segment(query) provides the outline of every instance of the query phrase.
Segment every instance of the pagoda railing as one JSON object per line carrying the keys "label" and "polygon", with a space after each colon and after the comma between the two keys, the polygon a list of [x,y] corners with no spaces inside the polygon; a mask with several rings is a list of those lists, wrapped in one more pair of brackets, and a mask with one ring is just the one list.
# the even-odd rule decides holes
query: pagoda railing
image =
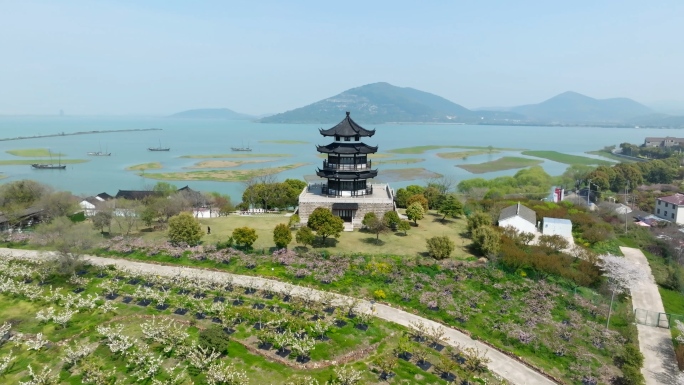
{"label": "pagoda railing", "polygon": [[368,159],[367,163],[351,164],[347,164],[331,163],[324,159],[323,164],[323,169],[338,170],[349,171],[360,170],[364,170],[372,168],[372,161]]}

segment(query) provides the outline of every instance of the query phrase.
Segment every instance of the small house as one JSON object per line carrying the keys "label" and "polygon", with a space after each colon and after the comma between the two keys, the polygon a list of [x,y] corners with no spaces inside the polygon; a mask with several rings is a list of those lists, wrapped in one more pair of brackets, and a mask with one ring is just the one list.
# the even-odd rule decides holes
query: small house
{"label": "small house", "polygon": [[679,224],[684,224],[684,194],[676,193],[676,194],[668,196],[657,198],[654,213],[656,217]]}
{"label": "small house", "polygon": [[572,223],[569,219],[554,218],[544,217],[542,221],[542,235],[559,235],[567,239],[573,239],[572,232]]}
{"label": "small house", "polygon": [[79,205],[83,212],[86,217],[92,217],[97,213],[99,206],[103,202],[96,197],[88,197],[79,202]]}
{"label": "small house", "polygon": [[517,231],[535,234],[538,232],[536,224],[536,212],[533,210],[519,203],[505,208],[499,214],[498,227],[514,227]]}

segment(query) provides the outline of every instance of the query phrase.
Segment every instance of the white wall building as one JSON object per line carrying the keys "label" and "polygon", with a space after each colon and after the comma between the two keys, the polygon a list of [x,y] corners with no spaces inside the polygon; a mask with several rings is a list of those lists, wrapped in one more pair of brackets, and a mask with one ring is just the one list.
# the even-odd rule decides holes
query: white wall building
{"label": "white wall building", "polygon": [[499,227],[512,227],[521,232],[536,234],[538,231],[536,224],[536,214],[534,210],[530,209],[518,203],[516,204],[505,208],[501,211],[498,222]]}
{"label": "white wall building", "polygon": [[544,217],[542,223],[542,235],[559,235],[567,239],[573,239],[572,232],[572,222],[567,219],[554,218]]}
{"label": "white wall building", "polygon": [[657,198],[654,213],[656,217],[679,224],[684,224],[684,194],[677,193],[673,195],[664,197]]}

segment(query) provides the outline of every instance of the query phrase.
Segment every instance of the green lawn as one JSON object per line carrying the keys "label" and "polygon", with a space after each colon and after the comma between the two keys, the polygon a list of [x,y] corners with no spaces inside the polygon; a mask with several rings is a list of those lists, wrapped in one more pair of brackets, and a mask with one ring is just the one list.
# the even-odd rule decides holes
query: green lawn
{"label": "green lawn", "polygon": [[34,148],[32,149],[21,149],[7,150],[6,153],[16,156],[23,157],[48,157],[52,156],[54,157],[63,156],[67,155],[60,153],[51,153],[49,149],[39,148]]}
{"label": "green lawn", "polygon": [[0,166],[16,165],[20,165],[43,164],[48,163],[57,164],[59,163],[64,164],[75,164],[88,162],[90,160],[82,159],[51,159],[53,160],[42,158],[44,159],[26,159],[4,160],[0,160]]}
{"label": "green lawn", "polygon": [[423,146],[414,146],[412,147],[400,148],[387,151],[391,153],[402,154],[421,154],[427,151],[435,150],[440,149],[465,149],[495,151],[493,150],[504,151],[519,151],[523,149],[509,148],[492,147],[480,146],[468,146],[446,145],[427,145]]}
{"label": "green lawn", "polygon": [[291,157],[293,154],[271,154],[249,153],[230,153],[226,154],[213,154],[191,155],[186,155],[179,157],[182,158],[201,159],[224,158],[242,158],[265,157]]}
{"label": "green lawn", "polygon": [[[399,232],[380,235],[380,243],[376,243],[374,234],[361,231],[343,232],[337,240],[329,240],[330,245],[334,243],[336,247],[324,248],[316,248],[316,250],[327,250],[331,252],[349,254],[360,253],[377,254],[375,253],[411,256],[419,256],[426,251],[426,240],[436,235],[447,235],[455,241],[457,246],[454,256],[463,259],[473,257],[467,248],[470,243],[469,239],[461,237],[466,225],[465,219],[447,219],[444,224],[440,221],[441,216],[431,211],[423,220],[418,221],[418,226],[411,228],[406,236]],[[278,223],[288,223],[289,218],[283,215],[269,214],[243,216],[239,215],[199,220],[205,231],[207,226],[211,227],[211,235],[204,235],[203,242],[211,244],[228,239],[235,228],[247,226],[255,229],[258,237],[253,249],[267,251],[276,246],[273,242],[273,230]],[[166,239],[166,232],[143,233],[146,239]],[[293,239],[291,247],[296,246]]]}
{"label": "green lawn", "polygon": [[523,168],[537,165],[543,162],[543,161],[526,158],[516,157],[503,157],[495,160],[477,164],[470,164],[458,165],[456,166],[464,169],[472,173],[477,174],[498,171]]}
{"label": "green lawn", "polygon": [[592,158],[561,153],[554,151],[524,151],[520,154],[524,155],[547,159],[553,161],[561,163],[573,165],[573,164],[586,165],[611,165],[615,164],[614,162]]}
{"label": "green lawn", "polygon": [[163,168],[161,163],[159,162],[152,162],[148,163],[140,164],[132,166],[126,168],[126,170],[133,171],[141,171],[153,169],[159,169]]}

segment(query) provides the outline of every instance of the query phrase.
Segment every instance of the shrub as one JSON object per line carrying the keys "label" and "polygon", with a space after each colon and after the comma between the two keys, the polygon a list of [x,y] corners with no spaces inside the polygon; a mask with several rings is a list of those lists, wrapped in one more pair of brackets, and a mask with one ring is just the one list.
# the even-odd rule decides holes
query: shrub
{"label": "shrub", "polygon": [[300,223],[300,217],[296,214],[294,214],[289,218],[288,225],[290,228],[297,227]]}
{"label": "shrub", "polygon": [[559,235],[542,235],[539,237],[538,244],[539,246],[553,250],[557,252],[563,250],[569,246],[569,242],[563,237]]}
{"label": "shrub", "polygon": [[490,215],[481,211],[477,211],[470,215],[467,219],[467,229],[468,233],[472,234],[475,229],[485,226],[492,226],[492,219]]}
{"label": "shrub", "polygon": [[369,227],[370,226],[372,222],[377,220],[377,217],[375,213],[373,212],[369,212],[364,215],[362,222],[362,223],[365,227]]}
{"label": "shrub", "polygon": [[233,237],[229,237],[226,241],[222,242],[220,242],[220,241],[216,243],[216,249],[219,250],[227,249],[233,247],[234,243],[234,241]]}
{"label": "shrub", "polygon": [[198,245],[203,234],[199,221],[190,214],[191,213],[183,212],[175,216],[174,216],[169,219],[169,227],[168,234],[169,240],[172,244],[177,245],[183,243],[192,246]]}
{"label": "shrub", "polygon": [[393,229],[396,229],[401,220],[397,212],[395,211],[389,211],[384,214],[383,218],[383,222],[389,227]]}
{"label": "shrub", "polygon": [[208,328],[200,331],[198,340],[198,344],[203,347],[210,349],[213,348],[217,352],[223,354],[227,354],[230,341],[228,335],[224,332],[222,328],[217,325],[213,325]]}
{"label": "shrub", "polygon": [[385,293],[382,289],[379,289],[373,292],[373,294],[374,298],[377,300],[382,300],[386,298],[386,294]]}
{"label": "shrub", "polygon": [[241,227],[233,230],[232,237],[236,245],[241,247],[250,248],[256,240],[257,240],[258,236],[255,229],[247,227]]}
{"label": "shrub", "polygon": [[596,223],[592,225],[582,233],[582,238],[593,244],[611,239],[613,235],[612,229],[610,225],[605,223]]}
{"label": "shrub", "polygon": [[500,234],[490,226],[482,226],[474,229],[472,233],[473,244],[477,250],[481,253],[486,256],[490,256],[497,253],[499,251],[500,241]]}
{"label": "shrub", "polygon": [[296,238],[296,242],[305,245],[312,245],[315,239],[315,236],[312,231],[308,226],[302,226],[296,233],[295,240]]}
{"label": "shrub", "polygon": [[410,222],[405,220],[401,220],[397,226],[398,230],[403,231],[406,236],[408,229],[409,231],[411,227]]}
{"label": "shrub", "polygon": [[443,259],[448,258],[455,249],[455,245],[453,241],[446,236],[437,236],[431,238],[427,240],[427,244],[428,254],[432,257],[439,260]]}
{"label": "shrub", "polygon": [[273,235],[274,242],[276,246],[281,249],[286,248],[288,244],[292,241],[292,235],[289,226],[285,224],[281,223],[274,228]]}

